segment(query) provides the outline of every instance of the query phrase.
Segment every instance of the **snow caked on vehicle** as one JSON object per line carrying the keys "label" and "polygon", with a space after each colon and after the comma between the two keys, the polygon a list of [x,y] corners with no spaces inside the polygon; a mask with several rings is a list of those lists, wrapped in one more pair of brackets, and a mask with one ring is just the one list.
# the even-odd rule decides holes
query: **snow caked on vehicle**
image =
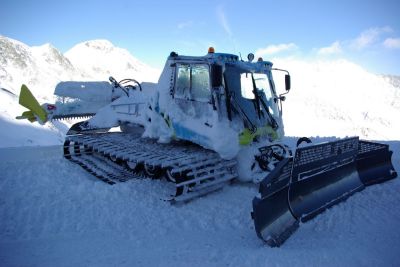
{"label": "snow caked on vehicle", "polygon": [[[174,185],[174,192],[163,198],[173,203],[185,201],[218,190],[233,180],[237,180],[259,184],[259,193],[253,200],[253,209],[251,213],[258,236],[271,246],[280,246],[301,223],[308,220],[327,208],[372,184],[383,182],[398,176],[391,162],[392,153],[387,145],[363,140],[353,137],[320,144],[310,144],[310,139],[304,137],[299,139],[294,149],[283,143],[284,131],[282,116],[282,103],[291,87],[291,79],[288,71],[271,67],[272,63],[261,58],[254,62],[254,54],[248,54],[248,61],[244,61],[235,55],[215,52],[211,47],[205,56],[181,56],[174,52],[169,55],[158,83],[140,83],[133,79],[117,80],[110,76],[109,82],[60,82],[54,90],[58,100],[55,104],[39,104],[24,84],[21,89],[20,104],[29,109],[18,118],[43,123],[57,119],[87,117],[91,119],[77,123],[69,129],[64,144],[64,156],[106,183],[112,184],[132,179],[132,173],[141,172],[152,178],[164,177]],[[272,75],[274,71],[285,72],[285,93],[278,94]]]}

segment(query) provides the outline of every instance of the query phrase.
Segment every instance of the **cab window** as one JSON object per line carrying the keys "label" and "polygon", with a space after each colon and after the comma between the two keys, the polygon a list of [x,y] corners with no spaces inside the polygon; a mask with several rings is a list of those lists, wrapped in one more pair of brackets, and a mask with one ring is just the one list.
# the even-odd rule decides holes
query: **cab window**
{"label": "cab window", "polygon": [[177,98],[183,98],[187,100],[192,100],[204,102],[208,102],[211,96],[209,66],[204,64],[195,64],[191,65],[177,64],[177,74],[175,88],[175,92],[174,96]]}
{"label": "cab window", "polygon": [[190,66],[188,65],[181,65],[178,67],[177,76],[175,90],[175,96],[178,97],[185,97],[185,92],[189,92],[190,86]]}
{"label": "cab window", "polygon": [[253,86],[252,74],[250,73],[241,73],[240,76],[241,90],[241,96],[247,99],[254,99]]}

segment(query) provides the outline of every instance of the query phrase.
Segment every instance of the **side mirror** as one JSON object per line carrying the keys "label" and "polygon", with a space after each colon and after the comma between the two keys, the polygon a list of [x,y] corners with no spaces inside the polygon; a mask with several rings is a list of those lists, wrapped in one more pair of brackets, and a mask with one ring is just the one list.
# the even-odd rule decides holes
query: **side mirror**
{"label": "side mirror", "polygon": [[291,79],[289,74],[286,74],[285,77],[285,87],[286,91],[289,91],[291,87]]}
{"label": "side mirror", "polygon": [[222,79],[223,75],[222,74],[223,70],[221,65],[216,64],[212,64],[211,67],[211,77],[212,87],[218,87],[222,86]]}

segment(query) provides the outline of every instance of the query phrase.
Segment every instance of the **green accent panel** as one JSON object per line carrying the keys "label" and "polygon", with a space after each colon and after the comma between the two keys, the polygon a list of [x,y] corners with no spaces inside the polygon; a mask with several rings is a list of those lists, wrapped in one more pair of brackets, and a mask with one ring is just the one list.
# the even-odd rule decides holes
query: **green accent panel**
{"label": "green accent panel", "polygon": [[[30,91],[27,86],[23,84],[21,87],[21,90],[19,98],[19,104],[27,108],[35,115],[44,123],[47,121],[47,114],[45,110],[41,107],[39,103]],[[32,120],[28,118],[30,121]]]}
{"label": "green accent panel", "polygon": [[274,140],[278,139],[278,133],[270,126],[263,126],[265,127],[258,128],[255,133],[252,133],[248,128],[244,129],[242,133],[239,134],[239,144],[242,145],[248,145],[252,143],[255,137],[262,136],[268,136],[272,138]]}
{"label": "green accent panel", "polygon": [[278,135],[276,131],[270,126],[263,126],[265,127],[258,128],[255,136],[264,136],[268,135],[269,136],[274,140],[278,139]]}
{"label": "green accent panel", "polygon": [[256,135],[253,133],[247,128],[243,130],[243,132],[239,134],[239,144],[242,145],[249,145],[253,140]]}
{"label": "green accent panel", "polygon": [[16,119],[27,119],[31,122],[37,121],[36,120],[36,118],[32,111],[26,111],[24,112],[23,112],[21,116],[17,116]]}

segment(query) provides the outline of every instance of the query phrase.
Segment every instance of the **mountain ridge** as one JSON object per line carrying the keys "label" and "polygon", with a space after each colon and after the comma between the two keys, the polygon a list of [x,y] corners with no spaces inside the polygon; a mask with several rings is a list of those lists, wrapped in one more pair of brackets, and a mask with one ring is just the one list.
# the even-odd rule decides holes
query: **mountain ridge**
{"label": "mountain ridge", "polygon": [[[18,94],[21,84],[25,83],[32,89],[33,93],[39,97],[48,96],[45,98],[50,99],[56,84],[61,81],[78,80],[82,81],[87,80],[107,80],[110,75],[120,78],[133,78],[143,81],[155,81],[158,79],[159,71],[134,58],[127,50],[114,46],[109,40],[92,40],[79,43],[63,54],[55,47],[49,43],[39,46],[29,46],[17,40],[0,35],[0,85],[13,93]],[[87,54],[95,56],[88,59]],[[102,50],[103,56],[97,52]],[[87,47],[82,51],[81,47]]]}
{"label": "mountain ridge", "polygon": [[[289,70],[292,77],[292,89],[283,105],[283,116],[286,135],[291,136],[332,136],[341,137],[357,135],[364,139],[377,140],[400,140],[400,125],[397,121],[400,116],[400,77],[393,75],[378,75],[370,73],[358,65],[345,59],[326,61],[305,61],[290,59],[273,59],[274,66]],[[50,44],[32,47],[11,38],[0,36],[0,88],[5,88],[0,91],[1,102],[0,119],[6,119],[8,123],[29,123],[14,120],[16,116],[21,114],[25,109],[18,104],[18,95],[21,84],[26,84],[41,103],[51,103],[55,101],[53,94],[56,84],[61,81],[80,81],[107,80],[110,75],[118,80],[126,78],[132,78],[142,81],[156,81],[160,71],[154,69],[139,61],[125,49],[114,46],[110,41],[101,39],[82,42],[76,45],[63,54]],[[274,77],[278,93],[282,93],[284,77],[280,76],[279,72],[275,72]],[[46,126],[49,130],[55,130]]]}
{"label": "mountain ridge", "polygon": [[[56,99],[53,93],[56,86],[60,81],[105,81],[112,75],[117,79],[134,78],[140,81],[154,81],[158,79],[158,71],[135,59],[127,57],[127,51],[114,47],[110,41],[97,42],[91,40],[77,45],[90,44],[88,48],[97,50],[106,47],[103,51],[113,52],[109,57],[114,59],[113,64],[106,64],[109,59],[101,60],[103,56],[99,52],[91,61],[84,57],[80,51],[69,55],[79,60],[72,60],[49,43],[31,47],[19,41],[0,35],[0,128],[5,129],[14,129],[11,136],[7,130],[0,132],[0,140],[4,143],[13,146],[18,145],[42,145],[57,144],[61,142],[72,121],[56,122],[49,123],[43,126],[36,123],[32,124],[27,121],[22,121],[14,119],[26,109],[17,103],[21,85],[26,84],[40,103],[54,103]],[[127,64],[133,66],[129,70],[124,69]],[[39,135],[48,136],[47,138],[40,138]],[[91,53],[87,49],[84,53]]]}

